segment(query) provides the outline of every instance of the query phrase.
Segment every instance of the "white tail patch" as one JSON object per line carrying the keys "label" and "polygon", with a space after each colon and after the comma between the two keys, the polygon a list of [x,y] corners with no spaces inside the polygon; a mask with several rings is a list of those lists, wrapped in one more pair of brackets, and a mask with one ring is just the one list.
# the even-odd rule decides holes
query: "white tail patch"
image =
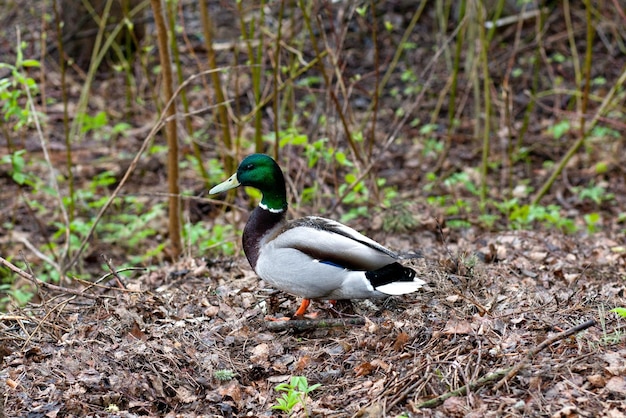
{"label": "white tail patch", "polygon": [[375,288],[379,292],[390,295],[399,295],[411,293],[416,291],[426,284],[423,280],[416,278],[412,281],[398,281],[389,283]]}

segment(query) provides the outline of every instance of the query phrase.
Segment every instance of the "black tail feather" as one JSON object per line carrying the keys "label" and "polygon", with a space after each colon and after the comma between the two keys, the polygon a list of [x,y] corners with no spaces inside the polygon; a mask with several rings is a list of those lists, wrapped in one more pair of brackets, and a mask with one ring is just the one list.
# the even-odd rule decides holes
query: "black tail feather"
{"label": "black tail feather", "polygon": [[364,273],[374,288],[398,281],[413,281],[417,273],[413,269],[406,267],[399,263],[396,262],[375,270]]}

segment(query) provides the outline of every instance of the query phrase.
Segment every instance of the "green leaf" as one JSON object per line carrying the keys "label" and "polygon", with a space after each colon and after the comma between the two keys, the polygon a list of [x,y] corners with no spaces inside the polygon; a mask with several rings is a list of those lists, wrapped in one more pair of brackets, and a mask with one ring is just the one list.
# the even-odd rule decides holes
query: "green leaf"
{"label": "green leaf", "polygon": [[306,389],[305,393],[309,393],[318,388],[321,387],[321,384],[318,383],[311,386]]}
{"label": "green leaf", "polygon": [[608,170],[608,166],[606,162],[602,161],[597,163],[596,162],[595,169],[596,174],[605,174]]}
{"label": "green leaf", "polygon": [[116,134],[119,133],[123,133],[127,131],[132,127],[129,123],[124,122],[120,122],[115,125],[114,126],[112,132]]}
{"label": "green leaf", "polygon": [[558,52],[552,55],[551,58],[552,61],[557,63],[561,63],[565,62],[566,59],[564,55]]}
{"label": "green leaf", "polygon": [[613,309],[610,311],[616,313],[621,317],[626,318],[626,308],[622,307],[617,307]]}
{"label": "green leaf", "polygon": [[283,383],[275,386],[274,389],[276,391],[288,391],[292,389],[291,386],[285,383]]}
{"label": "green leaf", "polygon": [[420,128],[419,133],[423,135],[426,135],[434,131],[438,128],[438,125],[436,124],[425,124]]}
{"label": "green leaf", "polygon": [[548,129],[552,134],[555,139],[559,139],[570,130],[571,126],[569,120],[563,120],[558,122],[550,128]]}
{"label": "green leaf", "polygon": [[293,376],[291,379],[291,386],[298,389],[300,391],[304,391],[308,385],[306,377],[302,376]]}
{"label": "green leaf", "polygon": [[593,224],[597,223],[600,219],[600,217],[599,213],[595,212],[585,215],[585,219],[588,223]]}
{"label": "green leaf", "polygon": [[349,161],[348,161],[345,153],[341,151],[339,151],[335,154],[335,158],[337,162],[341,165],[349,165]]}
{"label": "green leaf", "polygon": [[29,60],[25,60],[22,62],[22,66],[25,67],[40,67],[40,62],[36,60],[30,59]]}

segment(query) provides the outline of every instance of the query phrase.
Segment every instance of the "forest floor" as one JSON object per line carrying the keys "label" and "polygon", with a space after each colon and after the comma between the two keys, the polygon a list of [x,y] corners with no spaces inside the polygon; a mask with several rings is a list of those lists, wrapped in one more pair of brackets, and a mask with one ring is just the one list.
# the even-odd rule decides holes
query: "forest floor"
{"label": "forest floor", "polygon": [[[93,291],[88,298],[61,292],[43,292],[43,303],[3,316],[3,347],[9,347],[2,374],[7,416],[272,416],[277,394],[272,388],[294,376],[306,376],[310,384],[322,384],[309,394],[307,404],[311,416],[397,416],[403,413],[418,416],[590,416],[622,417],[626,412],[626,350],[623,324],[606,310],[624,303],[624,246],[601,233],[585,238],[542,233],[520,232],[476,236],[443,245],[422,240],[417,233],[399,242],[429,249],[422,262],[412,263],[429,284],[422,292],[377,303],[357,302],[342,311],[345,324],[272,330],[264,319],[268,312],[289,315],[298,306],[294,298],[281,294],[269,294],[242,257],[208,261],[191,258],[128,281],[125,287]],[[451,261],[449,253],[480,253],[492,259],[458,271],[427,260]],[[470,384],[469,389],[425,408],[419,405]],[[596,324],[566,337],[558,334],[593,319]],[[553,337],[554,342],[535,354],[539,346]],[[512,368],[519,368],[514,376],[506,377]]]}
{"label": "forest floor", "polygon": [[[196,248],[174,263],[159,255],[138,271],[120,275],[111,273],[131,258],[122,245],[94,238],[82,263],[95,286],[72,280],[49,285],[39,281],[35,298],[27,306],[12,306],[0,315],[0,414],[8,417],[115,416],[195,416],[254,417],[279,415],[276,386],[290,381],[293,376],[306,376],[309,385],[320,384],[293,410],[294,416],[355,417],[412,416],[457,417],[626,417],[626,320],[609,310],[626,305],[626,241],[623,214],[626,209],[626,181],[623,137],[617,149],[579,158],[568,166],[567,179],[556,183],[542,202],[561,204],[577,230],[567,233],[545,224],[529,224],[529,229],[510,231],[502,224],[486,227],[474,212],[464,213],[465,227],[451,227],[452,218],[425,200],[439,189],[426,191],[423,173],[436,164],[436,158],[413,158],[423,154],[423,144],[406,141],[380,151],[376,171],[398,190],[399,210],[374,208],[348,224],[394,250],[419,253],[421,257],[405,261],[428,283],[419,293],[379,301],[347,301],[330,310],[323,302],[314,302],[310,309],[318,312],[318,319],[278,324],[265,319],[267,315],[290,315],[300,303],[295,297],[269,289],[259,280],[239,250],[232,256]],[[29,271],[27,259],[36,273],[43,260],[32,253],[32,242],[42,246],[56,231],[42,224],[24,198],[25,188],[16,185],[3,165],[0,174],[0,256]],[[76,146],[76,183],[87,189],[95,174],[111,169],[119,180],[154,119],[154,109],[133,114],[132,130],[113,145],[96,137]],[[124,193],[146,197],[147,206],[164,200],[165,156],[161,154],[144,158]],[[546,176],[545,159],[557,160],[564,147],[545,140],[543,127],[555,120],[547,111],[530,124],[537,127],[527,164],[516,173],[531,174],[535,188]],[[230,224],[241,230],[251,203],[240,190],[234,204],[243,210],[224,211],[214,200],[197,207],[207,228]],[[476,139],[456,135],[442,170],[449,173],[481,164]],[[48,118],[53,163],[64,164],[62,117]],[[613,198],[597,202],[583,199],[572,185],[584,185],[600,183]],[[94,100],[107,109],[117,106],[109,95],[115,82],[99,80],[94,86]],[[308,169],[298,149],[290,149],[284,170],[291,177]],[[290,215],[321,214],[338,217],[346,211],[326,214],[327,205],[292,207]],[[182,173],[183,189],[207,190],[189,165]],[[44,161],[35,134],[22,141],[31,161]],[[593,64],[617,73],[625,58],[607,55]],[[409,213],[410,227],[388,232],[387,221]],[[150,221],[153,228],[167,230],[166,213]],[[602,224],[590,229],[585,214],[599,213]],[[598,175],[588,166],[597,161],[608,161],[607,170]],[[435,102],[431,100],[418,111],[427,116]],[[561,36],[551,45],[556,51],[568,41]],[[165,233],[153,236],[150,246],[158,247]],[[45,162],[30,168],[48,176]],[[464,116],[460,125],[472,127],[471,116]],[[58,202],[51,197],[41,205],[52,207]],[[9,153],[7,142],[0,141],[2,154]],[[500,187],[499,179],[488,186],[493,192]],[[109,267],[102,263],[101,254],[112,260]],[[477,197],[457,191],[467,201]],[[50,84],[59,83],[50,69]],[[553,32],[565,31],[554,22]]]}

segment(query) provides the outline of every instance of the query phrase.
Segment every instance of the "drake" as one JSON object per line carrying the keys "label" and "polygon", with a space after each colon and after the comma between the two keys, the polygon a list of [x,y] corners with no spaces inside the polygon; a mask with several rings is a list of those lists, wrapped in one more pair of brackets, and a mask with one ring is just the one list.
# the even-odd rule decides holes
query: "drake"
{"label": "drake", "polygon": [[252,212],[243,232],[243,249],[250,264],[259,277],[277,289],[304,298],[294,317],[303,317],[312,299],[323,299],[327,300],[381,298],[414,292],[426,283],[418,278],[414,270],[399,264],[397,254],[351,228],[333,220],[315,216],[310,216],[290,221],[286,220],[287,206],[285,181],[281,169],[271,157],[263,154],[254,154],[245,158],[240,164],[235,174],[210,190],[209,194],[216,194],[243,185],[261,190],[262,200]]}

